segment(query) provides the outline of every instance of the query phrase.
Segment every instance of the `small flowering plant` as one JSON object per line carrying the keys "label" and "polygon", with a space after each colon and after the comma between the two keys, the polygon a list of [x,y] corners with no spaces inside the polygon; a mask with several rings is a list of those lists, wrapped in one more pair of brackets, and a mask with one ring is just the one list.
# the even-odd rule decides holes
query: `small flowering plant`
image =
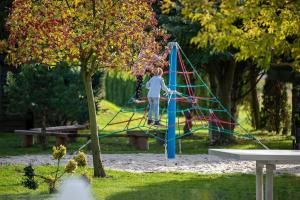
{"label": "small flowering plant", "polygon": [[77,163],[74,159],[70,159],[67,164],[66,163],[65,170],[63,170],[67,173],[74,173],[77,168]]}
{"label": "small flowering plant", "polygon": [[84,167],[87,166],[87,156],[82,152],[80,151],[76,154],[78,155],[75,155],[73,159],[78,163],[76,164],[80,167]]}
{"label": "small flowering plant", "polygon": [[57,147],[54,146],[52,150],[53,150],[52,155],[54,159],[59,160],[60,160],[65,157],[66,153],[66,147],[62,145],[61,145]]}
{"label": "small flowering plant", "polygon": [[[87,157],[83,152],[79,151],[72,159],[68,160],[68,161],[63,170],[62,169],[60,165],[61,164],[61,160],[65,157],[67,151],[65,146],[61,145],[57,147],[53,147],[52,157],[56,160],[57,160],[56,169],[54,172],[48,172],[51,174],[47,175],[42,175],[36,174],[32,165],[31,164],[28,166],[24,168],[24,178],[22,182],[22,185],[27,188],[32,189],[37,189],[39,185],[37,181],[37,177],[43,180],[44,182],[48,184],[49,192],[53,193],[57,191],[57,184],[62,177],[67,173],[67,174],[71,174],[75,173],[78,168],[79,167],[84,169],[87,165]],[[89,179],[85,170],[82,175],[82,176],[88,180],[90,180]]]}

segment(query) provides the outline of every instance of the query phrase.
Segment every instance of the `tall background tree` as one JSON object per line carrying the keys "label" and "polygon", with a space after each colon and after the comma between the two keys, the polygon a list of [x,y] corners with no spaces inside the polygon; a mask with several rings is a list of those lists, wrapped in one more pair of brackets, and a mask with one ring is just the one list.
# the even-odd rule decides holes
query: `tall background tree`
{"label": "tall background tree", "polygon": [[272,80],[269,78],[267,78],[263,89],[262,106],[263,104],[262,111],[262,125],[269,131],[275,131],[278,135],[281,131],[283,134],[287,134],[288,126],[290,120],[288,114],[288,108],[287,103],[288,99],[287,92],[287,88],[286,84],[277,80]]}
{"label": "tall background tree", "polygon": [[[235,62],[246,61],[252,63],[252,66],[258,66],[262,69],[267,69],[274,67],[291,67],[298,69],[300,58],[300,43],[299,32],[300,28],[299,1],[260,1],[256,0],[250,1],[239,1],[235,0],[221,1],[217,0],[213,1],[205,0],[183,0],[175,1],[169,0],[165,0],[162,9],[167,12],[174,7],[179,5],[174,2],[178,2],[182,9],[182,13],[186,18],[197,24],[201,27],[196,36],[192,38],[191,42],[201,48],[211,48],[213,53],[219,53],[230,52]],[[228,85],[232,81],[227,77],[232,77],[233,69],[231,68],[236,68],[235,63],[230,63],[225,69],[227,76],[226,80],[229,80]],[[226,106],[226,101],[223,100]]]}
{"label": "tall background tree", "polygon": [[100,156],[100,148],[96,120],[96,111],[92,86],[92,77],[98,69],[114,69],[131,70],[132,64],[138,59],[138,54],[143,47],[148,49],[147,54],[157,54],[161,49],[160,44],[155,40],[159,36],[163,36],[163,32],[155,27],[157,23],[151,5],[151,1],[141,0],[130,0],[120,1],[106,0],[102,1],[74,0],[59,1],[47,0],[34,1],[28,0],[15,0],[7,24],[9,32],[9,37],[8,42],[10,50],[7,58],[11,63],[18,64],[32,62],[46,64],[50,66],[55,66],[55,62],[66,61],[74,66],[78,66],[80,69],[86,93],[88,105],[91,136],[94,171],[94,176],[98,177],[102,177],[106,176]]}
{"label": "tall background tree", "polygon": [[221,1],[210,1],[204,0],[200,1],[188,0],[180,0],[184,8],[182,12],[188,18],[200,24],[202,28],[199,32],[197,36],[192,39],[192,42],[200,47],[211,45],[213,46],[214,51],[221,52],[229,48],[233,48],[237,50],[234,55],[236,60],[241,61],[251,59],[261,67],[268,68],[273,65],[284,64],[296,67],[299,66],[300,59],[299,30],[300,27],[299,22],[300,18],[299,13],[299,1],[279,1],[275,0],[267,1],[239,1],[235,0]]}
{"label": "tall background tree", "polygon": [[[232,114],[235,117],[237,117],[238,111],[238,105],[243,102],[249,93],[253,94],[254,109],[256,118],[255,122],[259,123],[259,108],[256,103],[258,102],[256,89],[256,85],[262,76],[256,66],[251,61],[241,62],[236,62],[233,57],[235,50],[231,48],[225,50],[227,51],[219,52],[213,51],[213,46],[206,46],[198,48],[198,44],[191,43],[191,40],[196,37],[198,33],[203,27],[198,22],[186,17],[182,12],[184,9],[183,5],[178,1],[174,2],[172,7],[166,6],[166,2],[162,3],[160,2],[157,6],[162,6],[162,8],[169,8],[168,12],[164,12],[162,13],[160,9],[156,9],[159,23],[172,35],[171,39],[177,41],[185,52],[187,52],[190,59],[199,72],[203,75],[205,79],[209,81],[212,92],[218,96],[220,100]],[[215,141],[210,141],[215,144],[228,142],[232,139],[228,134],[218,138],[210,137]],[[219,133],[212,131],[211,134],[220,135]],[[221,118],[228,117],[226,116],[218,116]],[[254,127],[260,127],[258,125]]]}

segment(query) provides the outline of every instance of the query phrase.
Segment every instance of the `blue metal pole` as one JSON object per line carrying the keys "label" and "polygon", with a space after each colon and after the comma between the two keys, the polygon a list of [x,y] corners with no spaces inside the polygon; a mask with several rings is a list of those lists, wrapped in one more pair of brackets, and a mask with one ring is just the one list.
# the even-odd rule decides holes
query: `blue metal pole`
{"label": "blue metal pole", "polygon": [[[170,98],[172,99],[169,101],[168,110],[168,129],[167,140],[168,138],[167,145],[167,151],[168,159],[172,159],[175,158],[176,150],[176,99],[176,94],[172,94]],[[171,48],[171,53],[169,57],[170,64],[169,73],[169,88],[174,91],[176,90],[177,60],[177,44],[176,42],[172,42],[169,44]]]}

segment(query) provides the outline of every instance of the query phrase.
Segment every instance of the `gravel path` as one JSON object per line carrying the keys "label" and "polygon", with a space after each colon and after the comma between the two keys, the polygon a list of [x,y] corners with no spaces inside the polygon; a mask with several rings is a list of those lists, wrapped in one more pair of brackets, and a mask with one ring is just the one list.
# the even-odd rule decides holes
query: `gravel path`
{"label": "gravel path", "polygon": [[[242,161],[223,159],[205,154],[193,155],[177,155],[175,160],[171,162],[166,162],[164,154],[104,154],[103,159],[105,167],[111,169],[132,172],[192,172],[204,174],[213,173],[221,174],[222,173],[255,173],[255,162],[249,161]],[[22,156],[0,157],[0,165],[15,164],[26,164],[31,163],[34,165],[51,165],[55,164],[55,160],[51,159],[51,155],[24,155]],[[300,165],[277,165],[276,173],[291,173],[300,176]],[[89,164],[92,165],[92,159],[91,155],[88,155]],[[63,161],[64,164],[67,159],[71,158],[71,156],[67,156]]]}

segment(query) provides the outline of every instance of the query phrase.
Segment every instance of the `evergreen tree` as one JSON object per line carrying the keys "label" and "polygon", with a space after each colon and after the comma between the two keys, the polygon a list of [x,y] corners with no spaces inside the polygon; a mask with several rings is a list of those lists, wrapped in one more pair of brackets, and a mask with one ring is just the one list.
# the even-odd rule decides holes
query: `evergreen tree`
{"label": "evergreen tree", "polygon": [[[33,65],[35,64],[21,66],[19,73],[9,75],[6,88],[5,88],[9,98],[9,103],[8,107],[11,114],[18,114],[23,115],[28,112],[32,112],[34,114],[34,118],[42,122],[43,130],[49,125],[62,125],[76,123],[85,123],[88,119],[88,113],[85,95],[82,80],[81,80],[79,71],[71,68],[62,63],[56,68],[50,68],[40,65]],[[94,78],[96,85],[94,91],[100,91],[99,80]],[[44,136],[43,142],[45,148],[47,145],[47,141]],[[97,98],[96,104],[98,103],[101,98]],[[95,96],[98,97],[97,93]]]}

